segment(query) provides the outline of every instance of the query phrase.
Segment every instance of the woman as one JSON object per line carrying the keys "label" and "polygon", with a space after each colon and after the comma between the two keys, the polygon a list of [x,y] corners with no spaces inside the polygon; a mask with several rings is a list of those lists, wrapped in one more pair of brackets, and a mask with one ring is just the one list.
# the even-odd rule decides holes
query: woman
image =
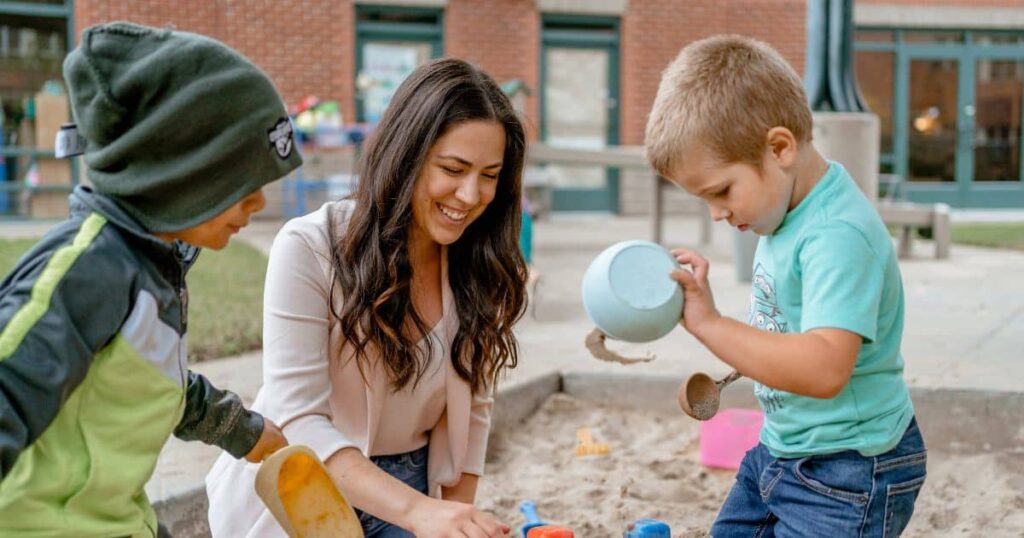
{"label": "woman", "polygon": [[[521,177],[525,148],[524,130],[508,99],[488,75],[460,60],[442,59],[418,68],[401,84],[362,154],[357,191],[348,199],[326,204],[316,212],[286,223],[271,249],[264,303],[264,384],[253,407],[280,425],[291,443],[309,445],[324,461],[352,505],[357,508],[367,537],[504,537],[509,527],[471,505],[485,457],[494,382],[500,370],[516,366],[517,348],[512,329],[524,310],[527,269],[519,248]],[[285,536],[252,490],[257,465],[218,459],[207,479],[211,528],[215,536]]]}

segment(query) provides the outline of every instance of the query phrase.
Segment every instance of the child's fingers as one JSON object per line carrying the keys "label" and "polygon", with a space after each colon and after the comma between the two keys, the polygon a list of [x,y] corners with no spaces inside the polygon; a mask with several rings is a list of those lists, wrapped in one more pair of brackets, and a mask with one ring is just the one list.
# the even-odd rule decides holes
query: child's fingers
{"label": "child's fingers", "polygon": [[710,263],[708,260],[696,252],[685,249],[678,249],[672,253],[676,256],[676,261],[682,265],[690,265],[693,269],[693,273],[698,281],[703,281],[707,279]]}
{"label": "child's fingers", "polygon": [[680,264],[691,264],[698,263],[702,260],[706,262],[706,259],[699,252],[684,248],[679,248],[671,251],[672,254]]}
{"label": "child's fingers", "polygon": [[693,273],[685,269],[677,269],[670,272],[670,277],[682,285],[684,289],[688,289],[697,287],[697,282]]}

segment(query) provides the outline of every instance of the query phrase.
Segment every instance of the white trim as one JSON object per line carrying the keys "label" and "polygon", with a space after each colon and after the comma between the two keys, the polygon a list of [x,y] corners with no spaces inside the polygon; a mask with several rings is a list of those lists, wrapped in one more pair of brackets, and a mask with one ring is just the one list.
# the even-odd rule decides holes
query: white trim
{"label": "white trim", "polygon": [[359,5],[380,5],[389,6],[412,7],[432,7],[443,8],[447,6],[449,0],[354,0],[354,4]]}
{"label": "white trim", "polygon": [[184,383],[187,369],[187,337],[178,335],[177,331],[159,318],[158,303],[154,296],[146,290],[140,290],[133,309],[120,329],[121,336],[138,354],[169,378],[179,383]]}
{"label": "white trim", "polygon": [[1024,9],[1016,8],[944,6],[918,6],[861,4],[854,3],[854,23],[859,26],[919,28],[1012,29],[1024,29]]}
{"label": "white trim", "polygon": [[536,0],[536,5],[538,10],[543,13],[559,13],[589,15],[603,15],[620,16],[624,15],[628,7],[629,0]]}

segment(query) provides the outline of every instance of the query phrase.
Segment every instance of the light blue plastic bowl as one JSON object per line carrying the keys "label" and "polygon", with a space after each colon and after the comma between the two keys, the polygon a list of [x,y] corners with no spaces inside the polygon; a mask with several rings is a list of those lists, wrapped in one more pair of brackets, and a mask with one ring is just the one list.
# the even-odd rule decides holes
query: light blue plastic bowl
{"label": "light blue plastic bowl", "polygon": [[632,240],[618,243],[606,249],[592,261],[583,278],[582,296],[585,309],[592,322],[610,338],[628,342],[647,342],[659,339],[669,333],[680,321],[683,309],[683,294],[679,284],[669,277],[669,273],[679,266],[670,252],[660,245],[646,241]]}

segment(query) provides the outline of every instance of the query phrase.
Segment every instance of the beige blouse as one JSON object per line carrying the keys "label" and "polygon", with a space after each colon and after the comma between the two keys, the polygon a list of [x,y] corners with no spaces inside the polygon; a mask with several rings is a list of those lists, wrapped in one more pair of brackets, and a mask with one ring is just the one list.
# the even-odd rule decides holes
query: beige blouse
{"label": "beige blouse", "polygon": [[[459,325],[448,280],[446,258],[442,264],[443,316],[429,335],[419,342],[422,350],[431,345],[432,359],[415,390],[410,385],[395,393],[378,367],[369,368],[365,384],[348,349],[340,353],[340,331],[328,308],[332,280],[327,229],[329,212],[333,213],[339,236],[345,233],[354,202],[329,202],[313,213],[290,221],[280,230],[271,250],[264,295],[263,385],[252,408],[281,426],[290,443],[309,446],[324,460],[345,447],[356,447],[367,455],[396,454],[429,445],[428,478],[431,496],[440,497],[441,486],[454,486],[464,473],[482,475],[493,400],[490,394],[473,395],[469,384],[458,376],[450,362],[451,346]],[[237,537],[286,536],[253,491],[257,465],[222,454],[207,476],[210,526],[214,536]]]}

